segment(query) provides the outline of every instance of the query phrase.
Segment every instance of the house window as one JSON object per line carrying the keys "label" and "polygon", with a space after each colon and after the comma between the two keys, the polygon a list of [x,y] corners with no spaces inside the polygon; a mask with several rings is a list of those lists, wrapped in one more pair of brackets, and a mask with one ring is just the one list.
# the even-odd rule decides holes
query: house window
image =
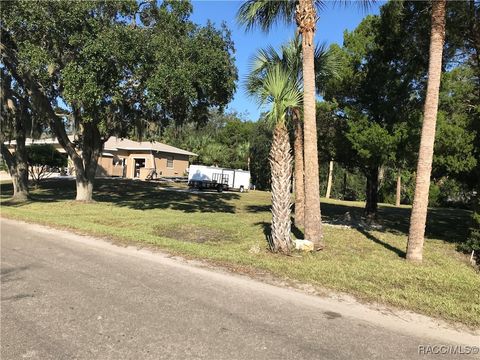
{"label": "house window", "polygon": [[125,164],[125,158],[121,158],[115,157],[112,159],[112,162],[113,166],[117,167],[118,166],[123,166],[124,168]]}
{"label": "house window", "polygon": [[167,168],[173,168],[174,166],[174,157],[172,156],[168,156],[166,157],[167,163]]}

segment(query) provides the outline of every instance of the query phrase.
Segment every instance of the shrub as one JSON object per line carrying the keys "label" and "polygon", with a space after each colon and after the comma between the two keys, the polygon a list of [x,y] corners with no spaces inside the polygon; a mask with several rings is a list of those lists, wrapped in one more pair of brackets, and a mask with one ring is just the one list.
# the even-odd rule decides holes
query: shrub
{"label": "shrub", "polygon": [[476,255],[477,263],[480,259],[480,208],[478,207],[478,203],[479,199],[477,197],[477,204],[476,211],[473,212],[472,217],[471,225],[470,227],[469,234],[466,241],[458,245],[458,250],[468,253],[475,251]]}
{"label": "shrub", "polygon": [[27,148],[27,160],[29,168],[29,173],[33,181],[37,184],[43,179],[56,170],[67,165],[67,157],[56,150],[54,146],[50,144],[33,144]]}

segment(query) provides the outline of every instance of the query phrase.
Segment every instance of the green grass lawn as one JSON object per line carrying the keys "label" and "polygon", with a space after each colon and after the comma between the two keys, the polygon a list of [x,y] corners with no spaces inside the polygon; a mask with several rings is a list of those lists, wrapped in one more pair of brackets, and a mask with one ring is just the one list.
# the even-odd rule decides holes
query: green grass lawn
{"label": "green grass lawn", "polygon": [[[33,201],[23,204],[12,203],[7,200],[12,192],[11,184],[1,184],[2,216],[50,225],[108,238],[127,243],[146,244],[189,257],[205,259],[241,272],[273,275],[283,280],[307,283],[314,286],[352,294],[361,300],[372,301],[412,310],[428,315],[462,323],[477,329],[480,325],[480,274],[468,264],[466,257],[455,250],[456,244],[465,239],[469,211],[454,209],[430,209],[423,265],[407,264],[404,259],[410,208],[380,205],[378,229],[324,226],[326,249],[318,253],[284,256],[268,253],[265,237],[271,217],[269,210],[270,195],[266,192],[257,191],[246,193],[204,193],[196,194],[162,189],[158,184],[115,179],[97,181],[93,203],[77,203],[71,200],[75,195],[75,183],[68,180],[49,180],[32,192]],[[329,200],[322,203],[323,220],[328,224],[344,223],[348,211],[352,224],[358,224],[362,213],[362,203]],[[294,235],[301,236],[300,229],[293,229]]]}

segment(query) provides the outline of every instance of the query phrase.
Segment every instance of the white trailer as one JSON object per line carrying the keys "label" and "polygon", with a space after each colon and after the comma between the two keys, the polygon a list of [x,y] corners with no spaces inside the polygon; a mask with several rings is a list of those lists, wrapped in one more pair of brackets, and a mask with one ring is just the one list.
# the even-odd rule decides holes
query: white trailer
{"label": "white trailer", "polygon": [[248,191],[250,184],[250,172],[238,169],[230,169],[217,167],[200,165],[190,165],[188,175],[188,185],[191,187],[201,189],[216,189],[217,191],[230,190],[237,190],[241,192]]}

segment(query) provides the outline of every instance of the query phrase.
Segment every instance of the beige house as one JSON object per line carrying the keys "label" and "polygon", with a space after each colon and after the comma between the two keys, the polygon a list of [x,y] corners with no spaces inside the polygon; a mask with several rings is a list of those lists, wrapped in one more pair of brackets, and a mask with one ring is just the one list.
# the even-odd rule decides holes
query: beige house
{"label": "beige house", "polygon": [[128,178],[137,178],[144,179],[153,175],[165,177],[171,177],[186,176],[189,165],[189,156],[198,156],[191,152],[158,142],[140,142],[112,137],[104,144],[104,149],[102,155],[99,159],[97,171],[97,176],[118,176]]}
{"label": "beige house", "polygon": [[[160,177],[175,177],[186,176],[189,165],[189,157],[198,155],[191,152],[162,143],[144,141],[140,142],[116,137],[111,137],[104,145],[104,149],[101,156],[98,161],[97,176],[106,176],[130,178],[131,179],[137,178],[142,179]],[[61,154],[66,152],[56,139],[49,138],[36,140],[26,139],[26,145],[51,143]],[[15,142],[14,141],[8,144],[13,147]],[[73,136],[68,136],[73,141]]]}

